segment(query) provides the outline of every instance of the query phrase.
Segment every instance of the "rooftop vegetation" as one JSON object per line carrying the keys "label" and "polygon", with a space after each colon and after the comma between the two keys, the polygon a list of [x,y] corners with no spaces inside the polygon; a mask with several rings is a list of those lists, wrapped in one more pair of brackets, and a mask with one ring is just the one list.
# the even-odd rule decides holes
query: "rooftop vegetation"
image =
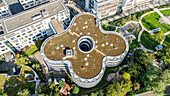
{"label": "rooftop vegetation", "polygon": [[[119,55],[123,53],[126,47],[125,42],[120,36],[113,34],[105,34],[100,31],[98,26],[95,23],[95,17],[94,17],[90,15],[80,15],[82,16],[77,17],[73,23],[73,24],[70,30],[64,34],[56,37],[52,39],[47,42],[44,48],[44,53],[46,56],[48,58],[52,60],[63,60],[63,57],[65,57],[64,49],[68,48],[73,49],[73,47],[75,47],[74,51],[75,55],[73,58],[67,58],[68,61],[69,59],[72,63],[73,69],[75,73],[79,76],[83,78],[91,78],[97,75],[100,71],[102,66],[101,67],[103,56],[104,58],[103,54],[107,55],[105,56],[115,56]],[[77,47],[77,41],[81,36],[85,36],[85,35],[93,38],[98,51],[94,50],[89,53],[82,53]],[[84,58],[87,58],[87,60],[84,60]],[[88,65],[84,65],[87,63],[88,61]],[[114,46],[109,46],[112,44]]]}

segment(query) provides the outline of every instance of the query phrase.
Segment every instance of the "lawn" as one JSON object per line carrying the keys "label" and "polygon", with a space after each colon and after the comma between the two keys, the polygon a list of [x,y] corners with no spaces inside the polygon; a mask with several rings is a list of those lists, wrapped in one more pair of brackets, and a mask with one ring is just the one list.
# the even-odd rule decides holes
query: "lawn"
{"label": "lawn", "polygon": [[167,37],[166,38],[164,42],[163,41],[163,45],[168,47],[169,45],[170,47],[170,34],[165,36]]}
{"label": "lawn", "polygon": [[158,41],[154,41],[154,39],[157,37],[154,35],[148,34],[145,30],[145,33],[144,31],[141,37],[141,42],[143,45],[145,47],[149,49],[154,50],[157,45],[159,45],[159,42]]}
{"label": "lawn", "polygon": [[[170,25],[162,24],[159,23],[159,19],[161,18],[159,14],[155,12],[150,14],[149,14],[142,19],[142,22],[146,29],[151,30],[157,28],[161,28],[161,31],[164,33],[168,32],[170,29]],[[156,34],[155,36],[150,34],[147,34],[145,31],[142,35],[141,39],[141,43],[147,48],[153,50],[155,49],[156,45],[160,44],[160,42],[163,38],[163,36],[161,40],[155,41],[153,40],[156,39]],[[170,35],[168,35],[165,40],[163,44],[165,46],[170,46],[169,39],[170,41]],[[164,10],[162,11],[161,12],[165,15],[170,15],[170,10]]]}
{"label": "lawn", "polygon": [[145,16],[142,20],[142,23],[146,29],[151,30],[157,28],[161,28],[161,32],[162,31],[165,33],[169,31],[170,29],[170,25],[162,24],[159,23],[159,19],[161,18],[159,14],[154,12],[154,13],[149,14]]}
{"label": "lawn", "polygon": [[159,11],[165,16],[170,16],[170,9],[168,9],[166,10]]}
{"label": "lawn", "polygon": [[149,9],[147,10],[138,12],[124,17],[113,21],[109,22],[109,24],[119,26],[121,27],[122,26],[126,23],[130,21],[137,21],[138,22],[140,17],[145,13],[146,13],[153,10],[154,9]]}
{"label": "lawn", "polygon": [[31,48],[27,51],[25,52],[27,56],[28,56],[32,55],[38,51],[38,49],[35,45],[31,45]]}

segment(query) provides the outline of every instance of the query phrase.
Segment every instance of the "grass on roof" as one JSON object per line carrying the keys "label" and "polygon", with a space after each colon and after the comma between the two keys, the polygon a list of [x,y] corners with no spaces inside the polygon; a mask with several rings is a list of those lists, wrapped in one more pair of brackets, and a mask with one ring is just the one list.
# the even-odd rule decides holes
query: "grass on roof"
{"label": "grass on roof", "polygon": [[[124,40],[119,36],[114,34],[105,34],[101,32],[100,31],[98,26],[96,26],[95,21],[95,17],[94,17],[90,15],[82,15],[78,17],[77,17],[73,23],[73,24],[70,30],[64,34],[60,36],[56,37],[52,39],[47,42],[44,48],[44,53],[46,56],[48,58],[52,60],[63,60],[64,55],[65,57],[64,51],[64,47],[68,47],[72,49],[73,47],[77,48],[74,50],[75,56],[74,58],[67,58],[68,61],[69,59],[72,63],[73,69],[76,74],[80,77],[85,78],[91,78],[95,76],[100,72],[102,65],[102,60],[104,56],[100,53],[93,49],[94,50],[89,53],[82,53],[77,47],[77,40],[82,36],[89,36],[93,38],[95,42],[98,41],[98,42],[94,44],[97,45],[97,50],[98,50],[103,53],[107,55],[105,56],[115,56],[119,55],[123,53],[126,47]],[[75,34],[71,34],[68,32],[75,33],[80,36],[73,35]],[[85,63],[87,62],[90,64],[86,66]],[[105,44],[104,48],[100,45]],[[88,26],[88,27],[84,29],[82,28],[86,26]],[[85,56],[87,59],[87,61],[84,60]],[[91,55],[89,56],[91,57],[87,57],[87,54]],[[113,46],[110,46],[110,44],[113,44]],[[74,41],[75,39],[75,42],[71,42]],[[87,22],[87,24],[84,23]],[[60,47],[62,46],[63,44],[63,47]],[[56,48],[59,47],[59,49]]]}

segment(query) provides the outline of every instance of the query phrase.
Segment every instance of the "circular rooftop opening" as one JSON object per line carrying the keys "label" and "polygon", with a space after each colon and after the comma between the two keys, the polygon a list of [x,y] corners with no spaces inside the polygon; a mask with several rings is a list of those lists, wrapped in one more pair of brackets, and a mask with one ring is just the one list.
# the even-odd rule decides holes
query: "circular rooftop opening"
{"label": "circular rooftop opening", "polygon": [[95,44],[93,38],[92,38],[89,36],[83,36],[79,38],[77,44],[78,49],[82,52],[84,53],[88,53],[92,51],[94,47]]}

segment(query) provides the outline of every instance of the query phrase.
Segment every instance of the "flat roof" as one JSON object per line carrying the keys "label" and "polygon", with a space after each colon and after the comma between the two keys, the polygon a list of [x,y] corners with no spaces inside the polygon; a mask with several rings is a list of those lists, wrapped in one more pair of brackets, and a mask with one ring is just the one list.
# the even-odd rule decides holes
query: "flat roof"
{"label": "flat roof", "polygon": [[58,21],[57,19],[53,19],[52,21],[51,19],[51,23],[55,30],[58,34],[62,34],[64,31],[64,30],[61,25]]}
{"label": "flat roof", "polygon": [[[50,2],[34,8],[27,11],[25,11],[21,13],[15,15],[3,20],[3,23],[4,31],[6,31],[6,33],[9,33],[25,27],[33,24],[34,23],[39,22],[44,19],[49,17],[55,15],[61,11],[67,9],[61,1],[53,1],[55,2]],[[49,15],[45,17],[41,17],[35,20],[32,19],[32,16],[39,14],[41,15],[41,10],[44,10],[45,8],[45,10],[48,14]]]}
{"label": "flat roof", "polygon": [[[46,42],[43,51],[45,55],[48,59],[56,61],[65,60],[69,60],[72,64],[73,70],[75,73],[77,75],[82,78],[86,78],[87,79],[92,78],[98,75],[101,70],[102,66],[102,61],[103,57],[108,56],[118,56],[122,54],[126,49],[126,44],[123,38],[120,36],[113,33],[102,33],[99,29],[99,25],[98,27],[95,23],[96,19],[94,16],[86,14],[85,14],[77,17],[72,24],[71,28],[65,33],[53,38]],[[95,45],[95,46],[93,50],[88,53],[84,53],[78,49],[77,44],[77,42],[81,36],[89,36],[94,39]],[[68,49],[66,48],[73,49],[74,55],[72,58],[67,58],[65,53],[65,49]]]}

